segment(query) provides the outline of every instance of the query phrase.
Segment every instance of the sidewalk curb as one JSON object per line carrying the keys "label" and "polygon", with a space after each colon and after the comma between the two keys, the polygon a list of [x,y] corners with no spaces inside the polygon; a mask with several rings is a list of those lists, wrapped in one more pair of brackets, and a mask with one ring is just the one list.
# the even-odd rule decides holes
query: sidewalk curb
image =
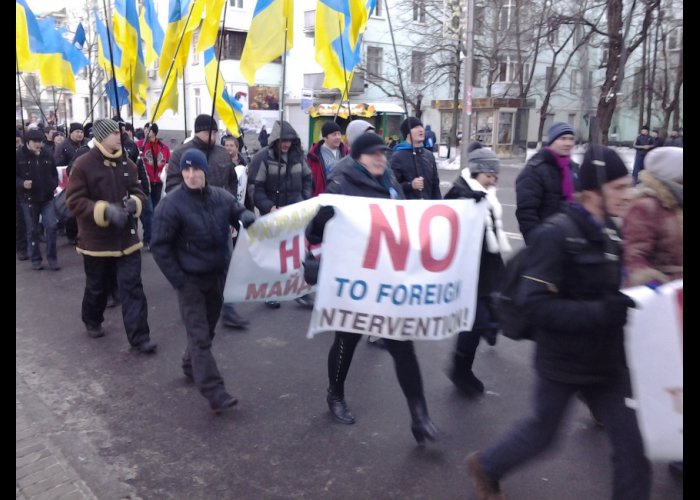
{"label": "sidewalk curb", "polygon": [[20,374],[16,371],[16,499],[46,499],[59,498],[96,500],[100,498],[138,500],[134,488],[110,474],[111,469],[93,449],[81,439],[78,432],[69,430],[57,419],[51,410],[36,396]]}

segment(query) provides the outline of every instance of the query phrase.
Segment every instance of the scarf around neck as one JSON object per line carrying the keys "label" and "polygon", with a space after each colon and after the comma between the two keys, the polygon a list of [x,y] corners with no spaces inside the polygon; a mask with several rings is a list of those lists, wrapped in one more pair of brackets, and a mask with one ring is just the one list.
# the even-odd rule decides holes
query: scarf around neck
{"label": "scarf around neck", "polygon": [[485,233],[484,238],[488,252],[496,254],[503,252],[509,252],[512,250],[507,237],[503,228],[502,213],[503,213],[502,206],[496,196],[496,187],[485,188],[474,178],[472,178],[468,168],[464,168],[461,175],[473,191],[486,192],[486,202],[488,203],[489,209],[485,216]]}

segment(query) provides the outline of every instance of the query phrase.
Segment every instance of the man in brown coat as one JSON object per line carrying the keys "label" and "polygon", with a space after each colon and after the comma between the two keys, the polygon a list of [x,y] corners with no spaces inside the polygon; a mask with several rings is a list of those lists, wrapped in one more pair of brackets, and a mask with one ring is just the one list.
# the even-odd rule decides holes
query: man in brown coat
{"label": "man in brown coat", "polygon": [[66,197],[67,206],[77,219],[80,237],[76,250],[83,255],[86,282],[82,306],[82,318],[89,336],[95,338],[104,336],[105,332],[101,325],[111,285],[111,278],[116,270],[119,297],[121,301],[124,325],[129,343],[138,352],[150,354],[155,352],[156,346],[150,339],[150,331],[147,319],[147,303],[141,280],[141,243],[137,234],[136,220],[140,215],[145,198],[138,178],[137,167],[126,155],[122,147],[119,124],[111,119],[96,120],[93,126],[95,147],[75,161],[69,180]]}

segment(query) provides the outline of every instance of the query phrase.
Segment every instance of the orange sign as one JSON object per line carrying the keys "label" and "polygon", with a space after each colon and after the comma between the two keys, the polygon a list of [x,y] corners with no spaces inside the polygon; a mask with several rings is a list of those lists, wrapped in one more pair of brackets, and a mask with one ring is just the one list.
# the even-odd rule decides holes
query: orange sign
{"label": "orange sign", "polygon": [[361,117],[369,118],[376,115],[376,110],[374,106],[363,103],[351,103],[349,109],[347,103],[340,104],[335,103],[331,104],[324,104],[312,105],[309,109],[309,114],[311,117],[328,116],[335,116],[336,114],[341,118],[347,118],[351,115]]}

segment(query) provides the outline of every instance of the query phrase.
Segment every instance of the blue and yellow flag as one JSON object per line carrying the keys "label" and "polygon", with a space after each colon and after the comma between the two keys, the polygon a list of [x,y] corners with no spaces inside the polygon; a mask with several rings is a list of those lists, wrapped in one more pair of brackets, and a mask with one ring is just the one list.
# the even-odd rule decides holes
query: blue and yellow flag
{"label": "blue and yellow flag", "polygon": [[353,76],[354,69],[360,61],[360,44],[361,34],[364,30],[369,16],[369,12],[364,0],[318,0],[316,12],[316,24],[315,28],[316,36],[316,61],[325,71],[323,87],[328,88],[336,88],[344,92],[347,84],[349,88]]}
{"label": "blue and yellow flag", "polygon": [[142,38],[144,42],[145,58],[145,64],[148,68],[160,56],[162,49],[164,38],[164,32],[158,20],[154,4],[154,0],[145,0],[139,18],[139,24]]}
{"label": "blue and yellow flag", "polygon": [[43,44],[41,33],[35,16],[24,0],[16,0],[16,39],[17,61],[19,67],[19,71],[26,72],[38,71],[38,58],[36,54],[40,51]]}
{"label": "blue and yellow flag", "polygon": [[281,56],[285,51],[285,27],[286,29],[286,51],[290,50],[293,45],[293,0],[257,0],[257,2],[240,61],[240,71],[249,85],[253,85],[257,70]]}
{"label": "blue and yellow flag", "polygon": [[[122,86],[118,84],[114,78],[110,78],[105,85],[105,93],[110,103],[113,108],[119,108],[129,102],[129,94],[127,90]],[[117,98],[115,95],[115,84],[116,86],[116,92]],[[118,97],[118,101],[119,105],[117,103],[117,99]]]}
{"label": "blue and yellow flag", "polygon": [[[204,0],[169,0],[169,15],[160,59],[165,63],[159,65],[159,75],[161,80],[165,80],[170,64],[174,59],[173,70],[177,70],[179,74],[183,73],[187,61],[193,33],[200,23],[204,6]],[[175,53],[181,36],[183,39],[176,57]]]}
{"label": "blue and yellow flag", "polygon": [[205,69],[205,76],[206,82],[210,95],[214,101],[216,110],[229,132],[238,138],[240,135],[238,124],[243,118],[243,110],[241,104],[236,100],[231,97],[228,93],[221,73],[217,71],[217,60],[214,53],[214,48],[213,46],[204,51]]}
{"label": "blue and yellow flag", "polygon": [[110,61],[110,38],[111,40],[111,52],[115,68],[120,66],[122,56],[121,49],[118,47],[113,38],[112,33],[108,33],[105,25],[100,18],[97,12],[93,9],[93,15],[95,22],[98,45],[98,63],[103,69],[109,77],[113,77],[111,64]]}
{"label": "blue and yellow flag", "polygon": [[225,1],[226,0],[205,0],[205,13],[200,31],[198,44],[196,48],[197,53],[205,51],[207,48],[215,45],[221,19],[221,14]]}
{"label": "blue and yellow flag", "polygon": [[132,97],[132,105],[134,113],[141,115],[146,112],[146,91],[148,82],[145,69],[138,17],[135,0],[115,0],[113,16],[114,39],[122,52],[121,63],[115,67],[117,80],[125,87]]}
{"label": "blue and yellow flag", "polygon": [[82,22],[80,22],[77,27],[73,39],[73,43],[79,50],[83,50],[86,40],[86,34]]}
{"label": "blue and yellow flag", "polygon": [[157,108],[153,107],[152,111],[153,115],[151,118],[150,122],[153,123],[157,121],[168,108],[177,114],[178,109],[178,88],[177,86],[179,71],[175,69],[171,74],[171,76],[166,83],[165,87],[162,91],[162,98],[160,99],[160,103]]}

